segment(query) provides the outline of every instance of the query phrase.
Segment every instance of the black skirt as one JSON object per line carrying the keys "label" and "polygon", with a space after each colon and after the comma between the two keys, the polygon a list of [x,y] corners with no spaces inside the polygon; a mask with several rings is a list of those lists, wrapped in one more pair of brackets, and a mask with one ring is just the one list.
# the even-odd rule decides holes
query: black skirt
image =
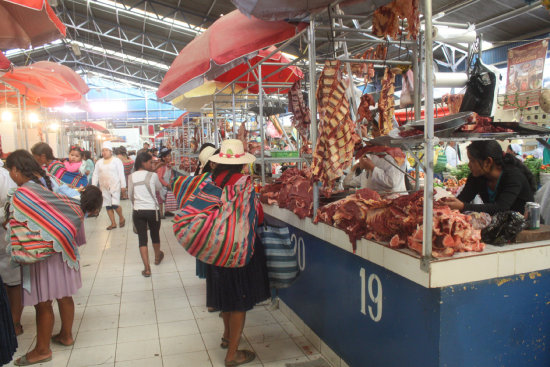
{"label": "black skirt", "polygon": [[15,332],[9,302],[2,278],[0,276],[0,365],[8,364],[11,360],[18,346]]}
{"label": "black skirt", "polygon": [[265,251],[260,239],[256,235],[254,254],[247,265],[241,268],[229,268],[207,265],[206,271],[207,291],[207,306],[223,312],[238,311],[247,311],[251,309],[258,303],[270,298],[270,293],[269,282],[266,263]]}

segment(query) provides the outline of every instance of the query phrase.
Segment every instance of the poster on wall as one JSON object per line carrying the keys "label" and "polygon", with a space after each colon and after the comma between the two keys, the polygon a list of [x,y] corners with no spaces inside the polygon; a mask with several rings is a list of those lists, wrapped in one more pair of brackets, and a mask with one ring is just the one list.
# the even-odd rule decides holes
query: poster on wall
{"label": "poster on wall", "polygon": [[548,40],[542,40],[513,48],[508,50],[508,67],[506,91],[505,109],[511,109],[528,107],[538,105],[539,96],[542,87],[544,67],[548,45]]}

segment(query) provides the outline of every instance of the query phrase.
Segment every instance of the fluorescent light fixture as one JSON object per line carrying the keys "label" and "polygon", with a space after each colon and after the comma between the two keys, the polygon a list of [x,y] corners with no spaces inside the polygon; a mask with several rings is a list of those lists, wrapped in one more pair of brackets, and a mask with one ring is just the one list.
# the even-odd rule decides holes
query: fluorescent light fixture
{"label": "fluorescent light fixture", "polygon": [[106,49],[102,47],[96,46],[78,41],[71,40],[71,45],[76,45],[83,49],[93,51],[100,53],[109,55],[114,56],[124,61],[129,61],[142,64],[153,66],[160,69],[164,70],[168,70],[170,66],[165,64],[147,60],[142,58],[131,56],[117,51]]}
{"label": "fluorescent light fixture", "polygon": [[9,122],[13,121],[13,116],[12,112],[8,110],[3,110],[1,114],[1,118],[2,122]]}
{"label": "fluorescent light fixture", "polygon": [[125,102],[119,101],[94,101],[89,103],[92,111],[95,112],[111,113],[114,112],[123,112],[127,111],[127,106]]}
{"label": "fluorescent light fixture", "polygon": [[68,113],[66,114],[73,113],[84,113],[85,111],[75,106],[67,105],[63,105],[65,106],[58,107],[54,107],[52,110],[55,112]]}
{"label": "fluorescent light fixture", "polygon": [[127,6],[124,5],[124,2],[107,0],[98,0],[94,2],[94,5],[98,5],[109,8],[116,11],[120,13],[124,13],[128,15],[139,15],[147,19],[148,22],[154,22],[159,24],[165,27],[168,25],[178,29],[184,31],[196,34],[204,32],[206,28],[197,27],[193,27],[189,25],[189,23],[166,17],[162,18],[157,14],[139,9],[133,6],[130,11]]}

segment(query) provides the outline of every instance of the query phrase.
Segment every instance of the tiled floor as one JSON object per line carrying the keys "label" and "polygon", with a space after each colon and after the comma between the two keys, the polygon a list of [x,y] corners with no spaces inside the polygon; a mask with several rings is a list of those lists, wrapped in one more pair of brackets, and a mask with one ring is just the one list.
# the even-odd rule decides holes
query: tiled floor
{"label": "tiled floor", "polygon": [[[82,287],[74,298],[76,307],[74,327],[75,344],[71,348],[52,345],[53,360],[42,366],[67,366],[76,367],[87,366],[176,367],[215,367],[224,365],[225,351],[218,347],[223,330],[223,324],[217,313],[208,313],[205,306],[206,282],[195,277],[195,260],[176,242],[169,219],[163,220],[161,231],[161,247],[166,256],[161,265],[152,267],[152,278],[143,278],[140,273],[143,268],[138,250],[137,237],[133,232],[130,220],[125,228],[107,231],[108,220],[104,211],[99,217],[86,220],[87,245],[81,248]],[[286,363],[306,361],[320,357],[319,353],[279,310],[273,310],[269,303],[257,307],[248,313],[241,347],[256,351],[257,359],[246,366],[284,367]],[[15,358],[30,350],[35,340],[34,308],[26,307],[22,321],[25,332],[18,339],[20,345]],[[129,205],[126,200],[123,205],[127,219],[131,218]],[[56,310],[55,334],[59,328],[59,318]]]}

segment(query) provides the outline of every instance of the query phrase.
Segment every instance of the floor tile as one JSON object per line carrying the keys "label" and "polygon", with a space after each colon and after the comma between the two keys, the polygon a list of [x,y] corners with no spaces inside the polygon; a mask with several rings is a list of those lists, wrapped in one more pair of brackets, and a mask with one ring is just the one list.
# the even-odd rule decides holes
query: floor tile
{"label": "floor tile", "polygon": [[115,361],[120,361],[137,360],[156,357],[160,356],[160,347],[158,337],[153,339],[138,341],[134,341],[126,343],[117,343],[116,352],[116,356]]}
{"label": "floor tile", "polygon": [[118,361],[115,363],[115,367],[162,367],[163,365],[163,361],[162,359],[159,355],[158,357],[142,359],[137,360],[125,361]]}
{"label": "floor tile", "polygon": [[74,348],[80,348],[107,345],[115,344],[117,340],[117,328],[112,328],[110,329],[96,330],[92,330],[86,331],[80,330],[75,340]]}
{"label": "floor tile", "polygon": [[253,348],[262,362],[269,362],[287,359],[304,356],[304,354],[299,347],[295,344],[293,340],[289,338],[282,340],[278,340],[271,342],[259,344],[252,343]]}
{"label": "floor tile", "polygon": [[194,318],[192,319],[172,322],[162,323],[158,322],[158,332],[160,337],[163,338],[184,335],[188,335],[199,334],[199,329],[196,322]]}
{"label": "floor tile", "polygon": [[127,327],[120,327],[118,330],[118,334],[117,343],[123,343],[155,339],[159,337],[158,328],[156,324],[150,324],[148,325],[143,325]]}
{"label": "floor tile", "polygon": [[196,352],[192,352],[174,355],[166,356],[163,357],[164,367],[212,367],[208,353],[205,351],[198,351]]}
{"label": "floor tile", "polygon": [[74,349],[73,350],[70,356],[69,363],[69,367],[81,367],[105,364],[108,363],[113,363],[115,360],[115,353],[116,345],[112,345],[100,346],[84,348]]}
{"label": "floor tile", "polygon": [[163,356],[178,354],[189,352],[194,352],[204,350],[206,349],[200,334],[191,334],[193,335],[188,335],[165,338],[160,338],[160,343]]}

